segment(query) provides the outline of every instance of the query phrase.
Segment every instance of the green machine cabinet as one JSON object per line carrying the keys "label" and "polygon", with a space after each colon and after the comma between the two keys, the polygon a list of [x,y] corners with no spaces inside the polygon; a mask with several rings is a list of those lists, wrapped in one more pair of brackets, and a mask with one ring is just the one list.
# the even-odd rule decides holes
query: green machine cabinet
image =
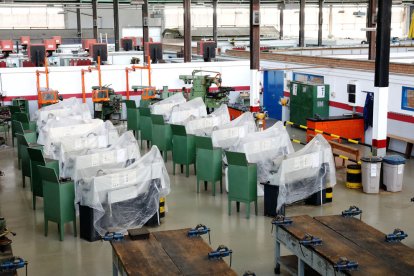
{"label": "green machine cabinet", "polygon": [[152,124],[150,108],[146,107],[139,107],[138,110],[139,110],[140,122],[140,129],[141,149],[144,140],[147,141],[147,145],[148,149],[152,139]]}
{"label": "green machine cabinet", "polygon": [[32,143],[28,142],[24,134],[16,133],[16,136],[20,150],[21,163],[22,173],[22,177],[23,187],[25,187],[25,183],[26,177],[31,177],[31,172],[30,159],[28,153],[28,148],[30,147],[32,148],[43,149],[43,146],[36,143]]}
{"label": "green machine cabinet", "polygon": [[290,121],[297,124],[306,125],[307,118],[312,118],[316,115],[323,117],[329,117],[329,101],[330,89],[329,85],[319,84],[308,84],[295,81],[290,82]]}
{"label": "green machine cabinet", "polygon": [[[11,105],[10,107],[9,105],[9,109],[11,114],[11,121],[15,120],[16,115],[14,114],[19,113],[21,113],[20,107]],[[11,124],[12,136],[12,145],[14,148],[15,131],[13,124]]]}
{"label": "green machine cabinet", "polygon": [[23,128],[26,130],[31,130],[35,132],[36,132],[37,125],[35,121],[30,121],[29,119],[29,115],[25,113],[21,112],[20,112],[13,114],[13,119],[22,123]]}
{"label": "green machine cabinet", "polygon": [[152,145],[153,145],[157,146],[160,151],[162,152],[164,159],[165,163],[167,160],[167,155],[168,151],[172,151],[172,132],[171,125],[164,122],[164,120],[163,115],[156,115],[152,114],[151,116],[152,124]]}
{"label": "green machine cabinet", "polygon": [[197,185],[197,193],[199,193],[199,185],[200,181],[204,181],[206,191],[208,182],[212,182],[212,193],[215,197],[215,187],[217,181],[221,182],[220,183],[220,190],[222,194],[222,148],[214,148],[213,146],[211,137],[195,136],[196,151]]}
{"label": "green machine cabinet", "polygon": [[36,210],[36,197],[43,197],[43,187],[41,178],[40,173],[37,166],[44,166],[53,169],[56,173],[56,175],[59,175],[59,164],[58,160],[51,159],[47,158],[44,158],[43,154],[41,149],[28,147],[27,151],[30,158],[31,180],[32,193],[33,199],[33,209]]}
{"label": "green machine cabinet", "polygon": [[[14,120],[12,121],[12,125],[15,131],[15,137],[17,134],[21,134],[24,135],[28,143],[36,143],[37,141],[37,137],[36,132],[35,132],[31,130],[27,130],[23,128],[23,124],[21,122]],[[18,165],[18,169],[22,168],[21,167],[21,162],[22,158],[21,151],[21,145],[18,140],[17,143],[17,147]]]}
{"label": "green machine cabinet", "polygon": [[196,173],[195,155],[196,157],[195,142],[195,135],[187,135],[185,127],[186,126],[180,125],[171,124],[172,133],[173,137],[172,143],[173,167],[173,173],[175,176],[175,168],[176,164],[181,164],[181,174],[183,171],[183,165],[187,166],[186,167],[186,177],[189,177],[189,165],[194,163],[194,170]]}
{"label": "green machine cabinet", "polygon": [[28,100],[18,97],[20,98],[16,98],[12,99],[12,105],[15,106],[19,107],[21,113],[22,112],[28,114],[29,114],[29,105]]}
{"label": "green machine cabinet", "polygon": [[48,234],[48,222],[52,221],[58,224],[58,226],[60,241],[63,241],[64,233],[64,224],[68,222],[73,222],[73,228],[74,236],[77,237],[76,220],[76,215],[74,202],[75,198],[74,181],[59,181],[57,174],[53,169],[42,166],[38,166],[43,186],[44,208],[44,233],[46,237]]}
{"label": "green machine cabinet", "polygon": [[255,203],[255,210],[256,216],[258,212],[257,203],[257,165],[252,163],[248,163],[246,157],[244,153],[226,151],[226,155],[228,163],[228,212],[231,216],[231,202],[236,200],[237,208],[238,213],[240,209],[240,202],[246,203],[246,218],[249,218],[250,214],[250,203],[253,202]]}
{"label": "green machine cabinet", "polygon": [[125,102],[127,113],[127,130],[132,130],[136,138],[137,140],[139,136],[140,126],[140,116],[139,111],[134,100],[126,100],[123,102]]}

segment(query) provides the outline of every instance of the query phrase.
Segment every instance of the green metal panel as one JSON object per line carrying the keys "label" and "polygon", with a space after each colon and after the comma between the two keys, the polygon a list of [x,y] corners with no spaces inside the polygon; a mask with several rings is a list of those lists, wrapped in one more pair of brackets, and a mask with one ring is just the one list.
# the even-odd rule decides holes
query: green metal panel
{"label": "green metal panel", "polygon": [[329,85],[318,85],[301,83],[301,82],[292,81],[290,89],[290,121],[299,124],[306,125],[306,119],[313,117],[317,114],[322,117],[326,117],[329,116],[329,96],[330,92]]}
{"label": "green metal panel", "polygon": [[23,98],[14,98],[12,101],[12,106],[16,106],[20,108],[20,112],[22,112],[26,114],[29,114],[29,107],[28,100],[27,100]]}
{"label": "green metal panel", "polygon": [[63,241],[64,223],[73,221],[74,235],[75,237],[77,235],[76,228],[76,216],[74,202],[75,197],[74,192],[74,181],[59,182],[57,174],[52,168],[48,168],[44,166],[38,166],[43,186],[44,208],[45,237],[47,236],[48,230],[48,221],[52,221],[58,223],[60,234],[60,240]]}
{"label": "green metal panel", "polygon": [[43,187],[42,182],[38,168],[39,165],[51,168],[56,172],[56,175],[59,175],[59,164],[58,160],[43,158],[43,154],[41,149],[33,148],[28,147],[28,154],[30,158],[31,176],[31,185],[33,194],[33,209],[36,210],[36,197],[43,197]]}
{"label": "green metal panel", "polygon": [[140,116],[140,126],[139,124],[140,129],[141,147],[142,149],[142,141],[147,140],[145,141],[151,142],[152,140],[152,123],[150,109],[146,107],[142,107],[138,108]]}
{"label": "green metal panel", "polygon": [[164,120],[162,115],[151,115],[152,125],[152,136],[151,141],[153,145],[157,146],[159,150],[163,152],[164,157],[164,161],[167,161],[167,152],[172,150],[172,131],[171,126],[170,124],[166,124],[165,125]]}
{"label": "green metal panel", "polygon": [[186,176],[189,176],[189,164],[195,164],[196,149],[195,146],[195,136],[186,134],[185,126],[172,124],[171,127],[173,135],[173,150],[172,148],[173,156],[173,174],[175,174],[175,165],[177,164],[186,165]]}

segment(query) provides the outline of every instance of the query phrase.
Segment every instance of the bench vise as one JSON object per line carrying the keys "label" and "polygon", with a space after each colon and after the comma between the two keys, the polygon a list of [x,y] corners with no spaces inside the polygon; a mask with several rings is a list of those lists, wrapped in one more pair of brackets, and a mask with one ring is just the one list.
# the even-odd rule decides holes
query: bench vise
{"label": "bench vise", "polygon": [[280,215],[276,216],[272,221],[272,224],[277,226],[284,225],[289,225],[293,223],[292,219],[289,218],[282,215]]}
{"label": "bench vise", "polygon": [[124,235],[122,233],[116,232],[108,232],[103,236],[100,238],[104,241],[119,241],[124,239]]}
{"label": "bench vise", "polygon": [[301,243],[299,244],[306,246],[313,246],[320,245],[322,244],[322,240],[320,238],[316,237],[313,236],[309,234],[305,234],[304,238],[298,242]]}
{"label": "bench vise", "polygon": [[340,258],[338,262],[335,264],[334,265],[334,269],[337,271],[346,271],[357,270],[358,266],[358,263],[355,261],[351,261],[346,258]]}
{"label": "bench vise", "polygon": [[19,269],[24,267],[29,263],[22,258],[18,257],[14,257],[11,259],[0,263],[0,271],[11,271]]}
{"label": "bench vise", "polygon": [[386,235],[385,238],[386,242],[398,242],[404,239],[408,236],[405,232],[399,229],[395,229],[393,233]]}
{"label": "bench vise", "polygon": [[360,215],[360,220],[362,217],[362,210],[357,207],[358,206],[350,206],[349,209],[342,211],[342,216],[345,217],[353,217],[359,215]]}
{"label": "bench vise", "polygon": [[188,237],[197,237],[206,234],[208,234],[209,238],[209,242],[211,245],[210,234],[210,228],[202,224],[198,224],[197,226],[189,230],[187,234]]}
{"label": "bench vise", "polygon": [[209,253],[208,254],[208,259],[210,260],[214,259],[213,260],[221,259],[224,257],[230,256],[230,266],[231,268],[232,258],[232,250],[228,248],[228,247],[224,245],[220,245],[216,250]]}

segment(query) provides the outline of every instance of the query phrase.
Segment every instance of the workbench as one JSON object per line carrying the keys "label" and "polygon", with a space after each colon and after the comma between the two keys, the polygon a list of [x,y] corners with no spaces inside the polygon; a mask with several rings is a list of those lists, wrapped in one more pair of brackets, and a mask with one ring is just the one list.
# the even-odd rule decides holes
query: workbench
{"label": "workbench", "polygon": [[[310,128],[319,130],[346,138],[357,140],[364,142],[365,138],[364,121],[363,116],[359,114],[356,114],[348,116],[335,116],[316,118],[307,118],[307,127]],[[315,131],[307,129],[307,141],[311,140],[310,139],[309,135],[316,135]],[[324,135],[325,139],[329,140],[336,139],[335,137]]]}
{"label": "workbench", "polygon": [[131,240],[128,235],[122,241],[111,241],[113,252],[113,275],[148,275],[237,275],[222,259],[216,260],[208,260],[208,253],[214,250],[200,237],[187,237],[187,232],[191,229],[181,229],[179,230],[174,230],[155,232],[150,233],[149,238],[144,240]]}
{"label": "workbench", "polygon": [[[317,217],[313,218],[307,215],[291,217],[293,223],[289,225],[282,225],[276,226],[276,243],[275,256],[276,264],[275,273],[279,272],[281,267],[293,274],[304,275],[306,270],[312,270],[322,275],[413,275],[414,271],[414,249],[407,246],[399,242],[385,242],[385,234],[357,219],[352,217],[343,217],[339,215]],[[350,261],[354,261],[358,263],[358,270],[348,271],[335,271],[334,266],[342,256]],[[303,238],[306,233],[322,239],[322,244],[313,246],[312,245],[306,246],[299,243]],[[296,267],[287,266],[292,263],[292,258],[296,256],[280,256],[280,248],[282,244],[284,246],[297,256]]]}

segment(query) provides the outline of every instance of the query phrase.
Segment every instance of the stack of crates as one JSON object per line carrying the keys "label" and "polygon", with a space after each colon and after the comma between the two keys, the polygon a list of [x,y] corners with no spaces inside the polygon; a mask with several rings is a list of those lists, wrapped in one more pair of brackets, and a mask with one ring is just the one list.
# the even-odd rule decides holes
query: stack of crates
{"label": "stack of crates", "polygon": [[291,121],[297,124],[306,125],[307,118],[312,118],[318,115],[321,117],[329,117],[329,96],[330,92],[329,85],[319,84],[309,84],[296,81],[292,81],[290,87],[290,121]]}

